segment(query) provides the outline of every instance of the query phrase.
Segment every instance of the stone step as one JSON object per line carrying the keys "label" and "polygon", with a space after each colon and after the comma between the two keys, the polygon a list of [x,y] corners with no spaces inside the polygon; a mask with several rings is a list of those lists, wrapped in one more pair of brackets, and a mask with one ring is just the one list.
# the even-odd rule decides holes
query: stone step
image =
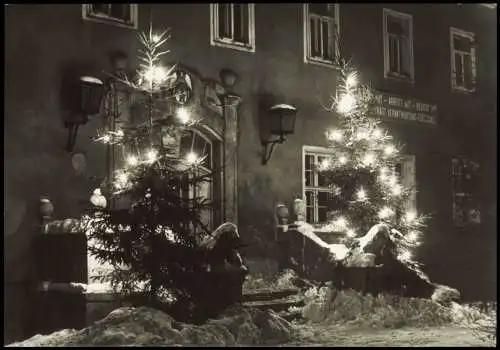
{"label": "stone step", "polygon": [[277,313],[288,310],[291,306],[303,306],[305,301],[301,298],[293,297],[288,297],[288,298],[260,301],[248,301],[243,303],[243,305],[250,307],[261,309],[271,309]]}
{"label": "stone step", "polygon": [[243,291],[243,301],[247,302],[260,301],[266,301],[286,298],[298,294],[299,290],[292,288],[287,289],[277,290],[267,290],[263,289],[255,290],[249,290]]}
{"label": "stone step", "polygon": [[293,320],[298,320],[302,318],[302,314],[301,311],[292,311],[284,310],[277,313],[277,314],[284,319],[290,322],[295,321]]}

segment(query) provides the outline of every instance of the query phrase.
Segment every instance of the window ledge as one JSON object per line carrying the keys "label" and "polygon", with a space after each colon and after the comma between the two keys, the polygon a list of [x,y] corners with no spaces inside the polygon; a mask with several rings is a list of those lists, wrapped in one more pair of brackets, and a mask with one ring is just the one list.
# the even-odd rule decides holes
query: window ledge
{"label": "window ledge", "polygon": [[246,52],[254,53],[255,51],[255,47],[254,45],[250,45],[237,42],[227,41],[222,40],[218,39],[220,40],[211,40],[211,44],[212,46],[216,46],[233,49]]}
{"label": "window ledge", "polygon": [[85,20],[93,22],[106,24],[131,29],[137,29],[137,24],[135,23],[130,23],[109,17],[101,16],[87,15],[84,17],[84,21]]}
{"label": "window ledge", "polygon": [[415,82],[414,78],[406,76],[401,75],[397,75],[393,73],[385,73],[384,78],[390,80],[401,82],[414,84]]}
{"label": "window ledge", "polygon": [[456,92],[468,94],[474,93],[476,91],[475,87],[474,89],[468,89],[461,87],[457,86],[453,86],[452,89],[453,92]]}
{"label": "window ledge", "polygon": [[306,57],[304,61],[305,63],[310,64],[317,65],[323,67],[334,69],[340,69],[340,66],[334,62],[332,61],[323,60],[315,58],[307,57]]}

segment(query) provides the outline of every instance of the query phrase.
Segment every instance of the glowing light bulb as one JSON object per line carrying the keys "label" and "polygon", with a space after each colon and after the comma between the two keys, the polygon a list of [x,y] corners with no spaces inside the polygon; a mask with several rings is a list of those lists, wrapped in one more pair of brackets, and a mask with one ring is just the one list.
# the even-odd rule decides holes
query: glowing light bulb
{"label": "glowing light bulb", "polygon": [[355,108],[356,104],[356,99],[351,94],[345,93],[347,94],[343,94],[338,102],[337,109],[338,112],[342,114],[346,114],[350,112]]}
{"label": "glowing light bulb", "polygon": [[161,83],[167,79],[167,74],[166,70],[162,67],[160,66],[152,66],[154,67],[149,67],[144,73],[144,79],[150,83],[154,83],[158,84]]}
{"label": "glowing light bulb", "polygon": [[161,40],[161,36],[159,35],[154,34],[151,39],[152,39],[153,43],[157,43]]}
{"label": "glowing light bulb", "polygon": [[403,260],[410,260],[412,257],[412,255],[410,251],[406,250],[404,251],[403,251],[398,255],[398,259]]}
{"label": "glowing light bulb", "polygon": [[349,229],[346,231],[346,235],[351,238],[355,237],[356,235],[355,231],[353,229]]}
{"label": "glowing light bulb", "polygon": [[186,155],[186,162],[189,164],[193,164],[197,162],[198,161],[198,157],[196,153],[192,152],[191,152]]}
{"label": "glowing light bulb", "polygon": [[358,82],[358,76],[357,72],[352,72],[346,77],[345,84],[347,89],[349,89],[356,86]]}
{"label": "glowing light bulb", "polygon": [[360,188],[357,192],[357,194],[356,195],[358,200],[363,201],[367,199],[366,192],[363,188]]}
{"label": "glowing light bulb", "polygon": [[387,155],[391,155],[395,153],[396,151],[395,147],[393,145],[389,145],[384,148],[384,153]]}
{"label": "glowing light bulb", "polygon": [[392,188],[391,190],[393,195],[397,196],[401,195],[402,191],[402,187],[399,184],[395,184]]}
{"label": "glowing light bulb", "polygon": [[405,219],[407,222],[411,222],[416,219],[417,215],[418,214],[414,211],[407,211],[405,215]]}
{"label": "glowing light bulb", "polygon": [[338,142],[342,140],[343,139],[343,135],[341,131],[339,130],[331,130],[328,134],[328,139],[332,141],[336,141]]}
{"label": "glowing light bulb", "polygon": [[365,155],[362,161],[364,165],[370,165],[374,163],[375,161],[375,155],[371,153],[369,153]]}
{"label": "glowing light bulb", "polygon": [[152,163],[156,161],[157,159],[157,151],[153,149],[149,151],[148,151],[146,155],[146,158],[148,162]]}
{"label": "glowing light bulb", "polygon": [[396,185],[398,180],[396,176],[395,175],[391,175],[387,177],[387,181],[390,186],[394,186]]}
{"label": "glowing light bulb", "polygon": [[338,229],[342,230],[346,229],[347,225],[347,220],[343,217],[338,217],[333,223],[337,228]]}
{"label": "glowing light bulb", "polygon": [[186,124],[188,123],[190,119],[190,115],[188,111],[185,107],[181,107],[177,109],[176,113],[177,117],[181,123]]}
{"label": "glowing light bulb", "polygon": [[128,181],[128,177],[126,173],[121,173],[117,175],[117,179],[118,183],[120,183],[122,185],[126,184]]}
{"label": "glowing light bulb", "polygon": [[135,166],[138,164],[138,160],[137,157],[132,155],[127,158],[127,163],[131,166]]}
{"label": "glowing light bulb", "polygon": [[419,235],[417,231],[410,231],[406,236],[407,240],[410,242],[414,243],[418,241],[419,237]]}
{"label": "glowing light bulb", "polygon": [[365,130],[361,130],[363,131],[358,131],[356,134],[356,139],[359,140],[367,139],[369,136],[367,131]]}
{"label": "glowing light bulb", "polygon": [[380,130],[382,129],[377,128],[375,129],[374,130],[372,134],[374,138],[378,139],[382,137],[383,135],[382,131]]}
{"label": "glowing light bulb", "polygon": [[320,170],[324,170],[328,169],[331,164],[330,160],[329,159],[326,159],[322,160],[319,164],[319,168]]}
{"label": "glowing light bulb", "polygon": [[347,157],[343,156],[340,156],[338,160],[340,164],[346,164],[347,162]]}
{"label": "glowing light bulb", "polygon": [[378,215],[380,219],[385,219],[393,215],[394,215],[394,211],[390,208],[388,207],[384,207],[379,211]]}

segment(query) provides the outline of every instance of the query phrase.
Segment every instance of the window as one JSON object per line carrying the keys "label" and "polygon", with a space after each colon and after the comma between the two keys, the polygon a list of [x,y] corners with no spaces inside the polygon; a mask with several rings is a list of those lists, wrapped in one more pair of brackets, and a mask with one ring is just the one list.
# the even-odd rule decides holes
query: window
{"label": "window", "polygon": [[332,189],[328,184],[324,176],[316,170],[319,164],[326,159],[331,158],[333,153],[330,149],[326,148],[308,146],[304,146],[303,155],[303,193],[306,203],[306,222],[314,224],[319,224],[327,222],[329,208],[329,202],[333,197]]}
{"label": "window", "polygon": [[231,48],[251,52],[255,52],[254,6],[254,4],[218,3],[216,4],[210,4],[211,20],[211,45]]}
{"label": "window", "polygon": [[416,183],[415,160],[415,156],[411,155],[402,155],[400,160],[395,167],[395,171],[398,176],[400,182],[402,186],[412,191],[407,203],[405,203],[405,210],[410,211],[417,211],[416,190]]}
{"label": "window", "polygon": [[122,4],[117,3],[113,4],[82,4],[83,17],[84,19],[94,21],[106,23],[110,23],[121,26],[137,29],[138,23],[138,4]]}
{"label": "window", "polygon": [[314,3],[316,4],[304,4],[304,34],[305,62],[312,63],[318,63],[331,66],[335,64],[339,56],[339,17],[338,4]]}
{"label": "window", "polygon": [[[220,146],[220,142],[210,139],[201,132],[197,130],[193,130],[181,138],[181,152],[183,156],[193,151],[198,157],[204,157],[203,161],[197,168],[196,173],[190,176],[202,176],[208,174],[212,174],[209,180],[198,183],[195,186],[189,185],[182,189],[184,195],[189,198],[201,198],[206,199],[209,203],[218,202],[220,198],[221,186],[221,177],[216,175],[220,170],[220,161],[221,157]],[[215,206],[205,210],[201,215],[201,221],[210,231],[216,228],[220,223],[220,211]]]}
{"label": "window", "polygon": [[455,226],[466,226],[470,224],[480,224],[480,209],[477,197],[479,182],[478,170],[479,166],[475,163],[468,160],[455,158],[452,161],[452,185],[453,207],[453,221]]}
{"label": "window", "polygon": [[475,90],[475,80],[476,72],[475,59],[474,34],[463,31],[452,27],[450,31],[451,69],[451,80],[452,88],[456,90],[470,92]]}
{"label": "window", "polygon": [[383,16],[384,44],[384,76],[387,78],[393,78],[410,81],[414,81],[413,42],[412,15],[401,13],[387,9],[383,9]]}

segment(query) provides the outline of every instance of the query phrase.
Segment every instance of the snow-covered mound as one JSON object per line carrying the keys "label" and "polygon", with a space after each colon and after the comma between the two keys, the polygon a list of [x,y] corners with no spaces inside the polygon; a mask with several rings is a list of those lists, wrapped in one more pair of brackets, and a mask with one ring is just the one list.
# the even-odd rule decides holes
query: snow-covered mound
{"label": "snow-covered mound", "polygon": [[394,295],[382,294],[375,296],[350,290],[337,290],[331,286],[311,288],[304,293],[307,300],[306,305],[301,309],[303,318],[313,323],[354,325],[362,327],[387,328],[414,327],[428,327],[449,325],[453,324],[470,328],[472,324],[481,324],[494,318],[496,321],[496,306],[487,313],[479,310],[478,308],[451,302],[446,306],[429,299],[403,297]]}
{"label": "snow-covered mound", "polygon": [[170,316],[160,311],[145,307],[136,308],[130,307],[122,307],[111,312],[108,316],[92,325],[81,330],[62,330],[49,335],[37,335],[22,342],[12,344],[8,346],[76,346],[149,345],[214,345],[218,346],[279,344],[287,341],[291,338],[292,328],[291,324],[273,312],[247,308],[238,306],[227,310],[217,319],[210,320],[206,323],[199,326],[177,322]]}

